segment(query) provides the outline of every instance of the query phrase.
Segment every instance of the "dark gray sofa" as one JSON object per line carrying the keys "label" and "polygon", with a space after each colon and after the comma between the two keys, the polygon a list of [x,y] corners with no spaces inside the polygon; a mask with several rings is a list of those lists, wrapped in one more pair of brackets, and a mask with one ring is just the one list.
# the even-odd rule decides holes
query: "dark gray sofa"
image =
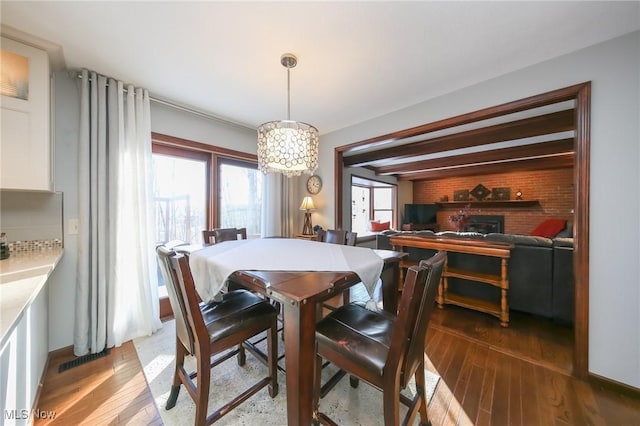
{"label": "dark gray sofa", "polygon": [[[377,236],[377,249],[391,249],[390,236],[398,234],[429,235],[436,235],[447,238],[483,239],[498,242],[506,242],[514,244],[508,266],[510,288],[508,295],[510,309],[537,315],[564,323],[573,323],[573,242],[572,238],[558,238],[554,240],[549,238],[507,234],[484,234],[464,232],[460,233],[448,231],[436,233],[429,231],[385,231]],[[500,259],[492,257],[450,252],[448,256],[448,264],[453,267],[494,274],[500,274]],[[449,289],[455,293],[476,298],[495,301],[500,299],[500,289],[491,286],[456,278],[449,278]],[[436,251],[406,247],[410,260],[419,260],[433,255]]]}

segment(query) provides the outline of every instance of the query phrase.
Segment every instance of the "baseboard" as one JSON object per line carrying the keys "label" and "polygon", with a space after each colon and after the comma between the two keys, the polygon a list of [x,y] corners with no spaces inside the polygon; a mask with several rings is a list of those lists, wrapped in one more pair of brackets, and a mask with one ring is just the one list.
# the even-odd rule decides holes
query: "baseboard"
{"label": "baseboard", "polygon": [[68,356],[74,356],[73,349],[74,351],[74,346],[72,345],[68,345],[70,346],[63,347],[49,352],[48,361],[53,358]]}
{"label": "baseboard", "polygon": [[589,373],[588,377],[591,382],[597,385],[599,385],[612,391],[620,394],[634,398],[640,398],[640,389],[627,384],[616,381],[593,373]]}

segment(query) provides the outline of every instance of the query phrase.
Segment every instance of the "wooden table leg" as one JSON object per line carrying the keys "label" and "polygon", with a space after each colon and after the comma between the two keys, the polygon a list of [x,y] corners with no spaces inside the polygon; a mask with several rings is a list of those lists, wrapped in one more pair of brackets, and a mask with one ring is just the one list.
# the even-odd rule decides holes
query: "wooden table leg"
{"label": "wooden table leg", "polygon": [[284,303],[284,328],[287,410],[287,422],[289,426],[308,425],[312,424],[314,373],[315,351],[315,337],[316,303],[292,303]]}
{"label": "wooden table leg", "polygon": [[382,284],[383,308],[386,311],[394,315],[397,315],[398,296],[398,289],[400,278],[400,271],[399,262],[393,262],[384,266],[381,276]]}

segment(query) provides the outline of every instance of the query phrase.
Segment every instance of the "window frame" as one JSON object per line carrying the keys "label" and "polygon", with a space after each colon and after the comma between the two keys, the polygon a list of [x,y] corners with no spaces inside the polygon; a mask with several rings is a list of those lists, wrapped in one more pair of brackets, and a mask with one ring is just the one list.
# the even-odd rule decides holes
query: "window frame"
{"label": "window frame", "polygon": [[210,229],[219,227],[220,219],[218,206],[219,198],[219,165],[221,161],[232,164],[253,165],[257,168],[257,155],[176,137],[158,133],[152,132],[152,153],[180,156],[184,158],[201,160],[206,158],[208,163],[207,178],[207,211],[206,226]]}
{"label": "window frame", "polygon": [[[180,138],[158,133],[152,132],[151,136],[152,146],[152,154],[168,155],[207,162],[207,180],[206,184],[207,192],[207,202],[206,225],[209,230],[218,226],[219,222],[218,207],[218,201],[219,161],[240,161],[245,164],[255,164],[257,169],[257,155],[242,152]],[[166,290],[159,286],[159,310],[161,319],[170,318],[173,314]]]}
{"label": "window frame", "polygon": [[[376,211],[389,211],[389,209],[375,209],[375,188],[390,188],[392,191],[391,209],[392,215],[392,219],[390,225],[391,228],[396,228],[398,211],[398,186],[397,184],[374,179],[367,177],[355,175],[351,175],[350,190],[350,206],[353,202],[352,195],[354,186],[360,188],[367,188],[369,191],[369,221],[374,220]],[[352,217],[350,227],[353,232],[353,219]]]}

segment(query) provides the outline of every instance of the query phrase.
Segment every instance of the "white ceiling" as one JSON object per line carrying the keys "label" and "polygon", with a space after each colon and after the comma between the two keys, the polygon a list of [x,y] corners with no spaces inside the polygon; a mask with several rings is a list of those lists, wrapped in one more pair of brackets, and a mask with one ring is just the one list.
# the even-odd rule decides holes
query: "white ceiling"
{"label": "white ceiling", "polygon": [[87,68],[151,90],[152,96],[194,108],[254,128],[266,121],[286,118],[286,70],[280,63],[281,53],[290,52],[298,56],[298,66],[291,70],[291,118],[315,125],[324,134],[605,40],[640,29],[640,2],[236,2],[55,2],[15,2],[1,1],[1,21],[5,30],[16,29],[60,47],[66,69]]}

